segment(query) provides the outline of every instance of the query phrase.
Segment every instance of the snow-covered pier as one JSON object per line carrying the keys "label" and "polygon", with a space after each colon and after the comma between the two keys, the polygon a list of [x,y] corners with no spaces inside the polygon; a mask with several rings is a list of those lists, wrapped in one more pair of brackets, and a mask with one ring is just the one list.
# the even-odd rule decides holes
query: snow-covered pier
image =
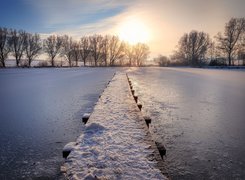
{"label": "snow-covered pier", "polygon": [[125,73],[117,73],[108,85],[101,96],[96,105],[93,112],[90,116],[84,131],[74,144],[68,157],[62,169],[68,179],[167,179],[164,174],[166,173],[163,162],[153,140],[152,139],[147,127],[145,120],[132,96],[129,84]]}

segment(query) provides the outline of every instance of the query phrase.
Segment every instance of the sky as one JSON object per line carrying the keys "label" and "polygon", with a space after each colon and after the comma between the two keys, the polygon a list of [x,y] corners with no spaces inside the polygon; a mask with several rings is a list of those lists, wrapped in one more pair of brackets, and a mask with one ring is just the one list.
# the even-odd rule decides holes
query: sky
{"label": "sky", "polygon": [[44,37],[50,34],[68,34],[78,39],[82,36],[96,34],[108,34],[117,35],[123,40],[133,43],[140,41],[148,44],[150,48],[152,57],[156,56],[160,54],[165,55],[170,55],[176,48],[178,41],[183,34],[195,30],[207,32],[212,37],[219,32],[223,32],[225,24],[233,17],[245,17],[245,0],[153,0],[0,0],[0,26],[5,27],[19,29],[23,29],[29,32],[39,33]]}

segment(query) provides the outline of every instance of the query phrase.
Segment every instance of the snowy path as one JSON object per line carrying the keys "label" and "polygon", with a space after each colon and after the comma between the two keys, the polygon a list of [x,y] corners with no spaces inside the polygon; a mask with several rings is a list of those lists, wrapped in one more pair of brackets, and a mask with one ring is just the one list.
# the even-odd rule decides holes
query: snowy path
{"label": "snowy path", "polygon": [[69,179],[91,179],[95,178],[108,179],[164,179],[166,178],[159,169],[159,163],[155,159],[159,159],[159,155],[146,126],[142,115],[132,97],[125,73],[120,73],[115,75],[111,82],[105,90],[96,105],[94,111],[90,117],[85,130],[77,140],[76,145],[66,160],[65,166],[67,171],[66,174]]}

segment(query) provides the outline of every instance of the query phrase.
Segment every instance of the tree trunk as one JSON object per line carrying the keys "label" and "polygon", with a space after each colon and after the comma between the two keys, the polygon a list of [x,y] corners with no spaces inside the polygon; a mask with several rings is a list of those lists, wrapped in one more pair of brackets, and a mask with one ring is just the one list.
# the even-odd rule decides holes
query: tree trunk
{"label": "tree trunk", "polygon": [[28,67],[30,68],[31,67],[31,63],[32,59],[29,58],[28,61]]}
{"label": "tree trunk", "polygon": [[231,53],[229,53],[228,56],[228,61],[230,67],[231,65]]}
{"label": "tree trunk", "polygon": [[52,58],[51,61],[51,66],[54,67],[54,58]]}
{"label": "tree trunk", "polygon": [[73,60],[69,59],[69,66],[72,67],[72,61]]}
{"label": "tree trunk", "polygon": [[0,62],[2,63],[2,67],[5,68],[6,66],[5,65],[5,61],[3,60]]}
{"label": "tree trunk", "polygon": [[16,60],[16,66],[19,67],[19,61],[17,57]]}

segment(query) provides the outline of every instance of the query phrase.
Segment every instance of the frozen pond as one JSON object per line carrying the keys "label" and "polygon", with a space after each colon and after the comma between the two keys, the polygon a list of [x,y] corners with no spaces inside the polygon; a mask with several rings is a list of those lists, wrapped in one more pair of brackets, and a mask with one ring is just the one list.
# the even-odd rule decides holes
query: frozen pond
{"label": "frozen pond", "polygon": [[62,153],[62,148],[67,142],[74,141],[79,136],[83,126],[81,119],[83,113],[91,111],[99,96],[105,87],[107,83],[112,77],[116,69],[108,68],[89,68],[55,69],[0,69],[0,76],[0,147],[0,179],[56,179],[60,178],[59,170],[60,166],[63,162]]}
{"label": "frozen pond", "polygon": [[186,68],[131,68],[129,75],[132,79],[135,88],[143,105],[143,112],[150,115],[153,120],[151,128],[155,138],[165,144],[167,151],[166,161],[170,175],[174,180],[179,179],[245,179],[245,71],[196,69]]}

